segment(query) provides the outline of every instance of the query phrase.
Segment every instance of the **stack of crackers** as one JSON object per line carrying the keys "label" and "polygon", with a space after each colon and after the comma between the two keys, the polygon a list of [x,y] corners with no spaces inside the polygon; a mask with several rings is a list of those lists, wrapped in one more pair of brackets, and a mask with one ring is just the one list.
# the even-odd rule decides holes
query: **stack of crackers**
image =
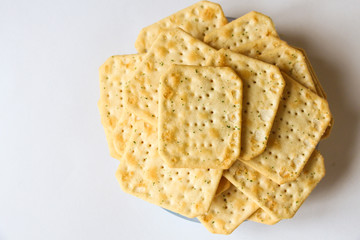
{"label": "stack of crackers", "polygon": [[196,217],[212,233],[229,234],[245,220],[273,225],[282,219],[291,218],[325,174],[323,156],[315,149],[321,139],[329,135],[332,123],[332,118],[325,94],[303,50],[291,46],[280,39],[270,18],[258,12],[251,12],[229,23],[219,5],[211,2],[201,1],[141,30],[135,44],[138,54],[111,56],[100,68],[100,83],[101,95],[98,104],[111,156],[121,161],[116,176],[124,191],[147,201],[190,218]]}

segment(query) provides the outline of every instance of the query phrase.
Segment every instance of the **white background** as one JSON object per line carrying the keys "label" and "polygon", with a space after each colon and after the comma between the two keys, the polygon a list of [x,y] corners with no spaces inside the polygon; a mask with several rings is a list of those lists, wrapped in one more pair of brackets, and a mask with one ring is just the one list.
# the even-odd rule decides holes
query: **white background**
{"label": "white background", "polygon": [[293,219],[283,221],[274,226],[267,226],[251,222],[244,223],[228,237],[212,235],[201,225],[178,218],[157,207],[122,192],[114,176],[119,161],[110,158],[96,103],[99,97],[98,68],[110,55],[135,53],[134,42],[140,29],[195,2],[191,1],[134,1],[115,0],[101,1],[14,1],[0,0],[0,239],[189,239],[266,239],[360,239],[360,139],[359,135],[360,91],[360,26],[360,1],[221,1],[225,14],[232,17],[238,17],[252,10],[260,11],[272,17],[282,38],[295,45],[305,49],[326,91],[335,120],[335,125],[330,138],[320,143],[320,149],[326,160],[327,175],[303,205]]}

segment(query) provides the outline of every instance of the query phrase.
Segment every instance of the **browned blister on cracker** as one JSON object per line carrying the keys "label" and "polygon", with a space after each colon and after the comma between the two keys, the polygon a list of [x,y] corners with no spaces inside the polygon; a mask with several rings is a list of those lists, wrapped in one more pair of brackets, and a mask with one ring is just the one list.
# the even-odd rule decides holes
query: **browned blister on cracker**
{"label": "browned blister on cracker", "polygon": [[160,33],[165,30],[175,28],[180,28],[187,32],[194,37],[202,41],[206,33],[227,24],[227,20],[224,14],[220,5],[218,4],[206,1],[201,1],[194,4],[173,14],[147,27],[143,28],[139,34],[135,43],[135,47],[139,53],[144,53],[148,51],[155,40]]}

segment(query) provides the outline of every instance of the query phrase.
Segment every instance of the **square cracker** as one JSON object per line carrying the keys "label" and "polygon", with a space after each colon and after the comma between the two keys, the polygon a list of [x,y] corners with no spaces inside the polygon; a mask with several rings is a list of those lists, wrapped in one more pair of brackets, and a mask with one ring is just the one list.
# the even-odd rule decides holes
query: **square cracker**
{"label": "square cracker", "polygon": [[98,106],[100,113],[102,125],[103,125],[108,143],[111,156],[117,159],[120,159],[123,153],[125,146],[125,141],[129,138],[132,126],[136,120],[136,116],[127,111],[124,106],[124,90],[123,88],[126,80],[136,68],[137,65],[141,62],[144,55],[142,54],[135,54],[131,55],[112,56],[105,61],[99,69],[100,89],[100,98],[98,102]]}
{"label": "square cracker", "polygon": [[316,186],[325,175],[325,168],[323,158],[319,152],[315,150],[301,173],[296,179],[288,183],[282,184],[280,185],[262,175],[242,162],[238,161],[228,170],[224,172],[224,176],[241,191],[251,199],[257,203],[261,208],[273,217],[279,219],[289,218],[293,217],[302,204]]}
{"label": "square cracker", "polygon": [[316,93],[314,81],[308,68],[304,54],[299,50],[290,46],[286,42],[279,39],[280,38],[269,36],[271,37],[265,37],[255,41],[244,44],[241,44],[237,46],[233,46],[230,48],[232,51],[240,53],[250,57],[255,58],[268,63],[273,64],[279,67],[279,69],[287,74],[295,80],[311,90]]}
{"label": "square cracker", "polygon": [[[327,99],[326,93],[325,92],[313,68],[305,51],[306,50],[304,50],[300,48],[296,48],[299,50],[304,54],[308,68],[312,76],[313,81],[314,79],[314,85],[315,83],[316,90],[319,96],[324,97],[322,98]],[[326,130],[322,137],[322,139],[324,139],[330,136],[331,131],[334,124],[334,120],[332,116],[330,124]]]}
{"label": "square cracker", "polygon": [[224,48],[232,50],[232,48],[242,44],[260,39],[267,36],[271,36],[278,37],[275,27],[272,21],[269,17],[258,12],[252,11],[233,21],[206,34],[203,41],[207,43],[217,49]]}
{"label": "square cracker", "polygon": [[171,29],[173,30],[163,31],[156,40],[149,51],[144,58],[142,62],[134,73],[130,78],[125,88],[125,102],[129,110],[133,112],[150,123],[155,126],[157,125],[158,109],[158,91],[160,76],[173,64],[196,65],[206,65],[207,59],[211,57],[215,50],[199,40],[198,40],[180,29]]}
{"label": "square cracker", "polygon": [[240,154],[241,117],[242,97],[242,81],[234,71],[228,67],[203,67],[195,66],[173,65],[161,77],[159,92],[159,116],[158,120],[159,150],[160,154],[170,167],[202,168],[223,169],[228,169]]}
{"label": "square cracker", "polygon": [[259,207],[256,203],[251,200],[244,194],[233,185],[231,187],[220,195],[214,198],[211,204],[209,211],[205,214],[198,217],[199,220],[210,232],[218,234],[229,234],[233,232],[238,226],[255,212]]}
{"label": "square cracker", "polygon": [[250,216],[247,220],[260,223],[269,225],[273,225],[280,221],[281,219],[273,217],[273,216],[269,214],[261,208],[260,208]]}
{"label": "square cracker", "polygon": [[135,47],[139,53],[144,53],[148,51],[155,40],[160,33],[164,30],[174,28],[180,28],[187,32],[194,37],[200,40],[203,40],[205,34],[211,31],[216,28],[220,27],[226,24],[227,20],[224,14],[220,5],[218,4],[206,1],[201,1],[196,3],[165,18],[153,24],[142,29],[139,34],[135,43]]}
{"label": "square cracker", "polygon": [[261,154],[265,149],[272,126],[279,104],[285,84],[284,80],[279,69],[275,66],[263,62],[228,50],[220,49],[215,55],[214,62],[210,65],[221,66],[229,66],[236,72],[243,81],[243,98],[242,117],[241,140],[241,152],[240,158],[244,160],[249,160]]}
{"label": "square cracker", "polygon": [[156,128],[143,121],[139,120],[134,127],[132,136],[127,143],[126,149],[117,171],[116,176],[122,189],[126,192],[149,202],[191,218],[204,214],[208,209],[214,196],[222,174],[222,170],[206,169],[202,169],[170,168],[165,165],[158,153],[157,134]]}
{"label": "square cracker", "polygon": [[295,180],[308,160],[319,141],[325,130],[329,124],[331,118],[327,101],[306,88],[283,73],[286,84],[281,102],[280,102],[277,114],[275,118],[265,151],[258,156],[248,161],[243,162],[261,173],[275,182],[281,184]]}

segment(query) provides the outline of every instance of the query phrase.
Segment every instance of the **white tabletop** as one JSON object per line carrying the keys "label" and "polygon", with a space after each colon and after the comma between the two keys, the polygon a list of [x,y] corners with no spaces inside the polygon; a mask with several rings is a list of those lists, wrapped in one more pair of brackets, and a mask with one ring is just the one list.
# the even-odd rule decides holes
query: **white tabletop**
{"label": "white tabletop", "polygon": [[252,10],[260,11],[272,17],[282,38],[290,43],[306,50],[317,74],[326,91],[335,120],[335,125],[330,138],[321,142],[320,149],[326,160],[327,175],[303,205],[293,219],[282,221],[273,227],[246,221],[228,237],[212,235],[201,225],[178,218],[155,206],[122,192],[114,176],[119,161],[110,158],[97,107],[99,95],[98,68],[110,55],[135,53],[134,42],[141,28],[193,3],[193,1],[168,1],[164,0],[140,1],[131,0],[79,1],[50,1],[2,0],[0,7],[0,239],[88,239],[230,239],[360,239],[360,185],[360,139],[359,134],[360,100],[360,67],[359,63],[360,49],[360,2],[355,0],[346,2],[342,1],[234,1],[228,0],[220,2],[227,16],[238,17]]}

